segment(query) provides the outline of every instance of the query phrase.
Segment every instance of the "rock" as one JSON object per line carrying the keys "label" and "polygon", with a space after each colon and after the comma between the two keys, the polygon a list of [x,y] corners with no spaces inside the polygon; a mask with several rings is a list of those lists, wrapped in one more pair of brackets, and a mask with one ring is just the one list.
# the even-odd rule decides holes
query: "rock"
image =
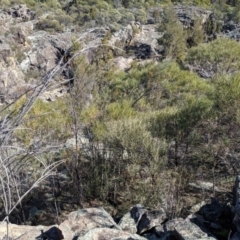
{"label": "rock", "polygon": [[147,234],[143,234],[142,237],[146,238],[144,239],[153,240],[162,240],[164,239],[160,238],[153,233],[145,233]]}
{"label": "rock", "polygon": [[157,40],[163,36],[163,33],[159,32],[156,28],[157,26],[153,24],[149,24],[147,25],[142,25],[141,27],[141,31],[137,34],[134,37],[131,45],[135,46],[136,50],[135,51],[135,56],[138,58],[143,59],[155,57],[158,57],[160,52],[162,51],[162,47],[159,44]]}
{"label": "rock", "polygon": [[125,70],[130,69],[131,65],[132,61],[133,63],[133,58],[126,58],[119,56],[121,57],[117,57],[113,59],[113,62],[117,69],[118,70]]}
{"label": "rock", "polygon": [[1,101],[5,102],[8,98],[10,93],[15,93],[13,92],[18,91],[20,85],[24,83],[24,76],[21,70],[17,64],[16,63],[14,56],[14,54],[8,44],[3,42],[4,43],[0,43],[0,94],[2,97]]}
{"label": "rock", "polygon": [[211,236],[210,235],[209,237],[207,233],[202,231],[198,226],[191,222],[187,220],[183,220],[177,222],[174,228],[174,235],[175,235],[177,239],[186,240],[212,240],[217,239]]}
{"label": "rock", "polygon": [[195,190],[202,190],[213,191],[213,186],[215,190],[215,191],[220,192],[220,191],[217,187],[212,184],[214,183],[202,181],[198,181],[195,183],[189,183],[189,186]]}
{"label": "rock", "polygon": [[205,220],[210,221],[208,222],[213,222],[219,218],[222,214],[222,213],[224,206],[218,202],[215,198],[211,198],[211,203],[209,204],[204,205],[200,210],[199,213],[204,216]]}
{"label": "rock", "polygon": [[157,226],[160,226],[162,223],[166,218],[166,214],[163,209],[157,210],[153,210],[149,211],[139,204],[137,204],[131,208],[130,213],[127,213],[121,220],[119,224],[122,230],[127,231],[131,233],[135,233],[142,234],[152,229]]}
{"label": "rock", "polygon": [[133,218],[131,216],[130,212],[129,212],[123,216],[118,225],[119,225],[120,228],[124,231],[126,231],[133,234],[137,233],[137,225]]}
{"label": "rock", "polygon": [[206,228],[205,228],[203,223],[204,221],[203,217],[199,215],[189,215],[185,220],[181,218],[179,218],[168,221],[162,225],[155,228],[155,234],[162,239],[166,239],[193,240],[202,239],[211,240],[215,239]]}
{"label": "rock", "polygon": [[226,37],[237,40],[238,41],[240,41],[240,28],[236,28],[238,29],[235,29],[224,34]]}
{"label": "rock", "polygon": [[235,23],[235,22],[231,20],[227,22],[223,25],[222,30],[222,32],[226,34],[238,28],[239,28],[239,24]]}
{"label": "rock", "polygon": [[13,22],[13,18],[5,11],[4,12],[1,8],[0,11],[0,24],[2,29],[6,30],[8,29],[8,25]]}
{"label": "rock", "polygon": [[223,36],[234,39],[238,41],[240,41],[240,24],[235,22],[231,20],[227,22],[223,25],[222,30],[222,32]]}
{"label": "rock", "polygon": [[[40,236],[42,232],[47,232],[50,230],[51,234],[54,232],[60,233],[61,232],[55,229],[59,228],[57,226],[53,226],[49,227],[38,225],[40,226],[27,226],[21,225],[9,224],[9,235],[10,239],[27,240],[31,239],[35,239],[39,237]],[[0,236],[5,236],[7,227],[6,222],[1,222],[0,227]],[[59,238],[57,239],[56,239],[56,238],[53,240],[60,240],[64,238]],[[71,238],[65,238],[66,239],[73,239]],[[66,236],[62,233],[63,236],[65,237]],[[52,230],[49,229],[53,228],[53,232]],[[62,236],[60,235],[59,235],[60,237]]]}
{"label": "rock", "polygon": [[163,209],[159,210],[153,210],[149,211],[139,204],[137,204],[131,208],[130,212],[125,215],[124,215],[119,224],[122,230],[127,231],[131,233],[135,233],[142,234],[145,232],[150,230],[157,226],[160,226],[162,222],[166,219],[166,214]]}
{"label": "rock", "polygon": [[43,73],[44,74],[55,67],[58,61],[58,60],[71,44],[72,35],[68,33],[64,33],[56,35],[50,35],[44,31],[38,31],[27,37],[31,42],[32,46],[30,50],[25,53],[25,57],[20,64],[22,70],[26,73],[34,69],[38,69],[40,77]]}
{"label": "rock", "polygon": [[192,206],[190,210],[191,213],[195,213],[199,211],[200,210],[202,206],[203,206],[207,203],[204,201],[201,202],[197,204]]}
{"label": "rock", "polygon": [[147,212],[147,208],[146,210],[145,207],[140,204],[137,204],[131,208],[130,212],[131,216],[134,220],[137,225],[141,219],[142,215]]}
{"label": "rock", "polygon": [[2,42],[7,40],[6,39],[2,40],[1,39],[0,49],[0,53],[1,61],[4,61],[5,64],[8,64],[9,60],[8,59],[14,56],[13,55],[13,54],[11,49],[9,45],[10,44],[7,44],[6,42]]}
{"label": "rock", "polygon": [[76,142],[76,138],[71,138],[67,139],[66,144],[65,142],[65,147],[68,149],[74,149],[76,148],[76,144],[79,149],[87,149],[89,146],[89,138],[87,138],[83,135],[78,134],[80,135],[77,138],[77,144]]}
{"label": "rock", "polygon": [[[57,88],[52,90],[46,91],[42,94],[39,98],[46,102],[47,100],[47,102],[51,101],[55,101],[58,98],[62,97],[67,94],[67,88],[63,86],[64,87]],[[69,148],[70,146],[72,147],[73,145],[71,141],[69,143]],[[67,143],[66,144],[67,146]]]}
{"label": "rock", "polygon": [[93,229],[88,232],[83,236],[78,237],[77,240],[145,240],[147,239],[136,234],[130,234],[130,233],[115,229],[103,228],[99,228],[97,229]]}
{"label": "rock", "polygon": [[179,218],[175,219],[173,219],[161,225],[155,227],[155,235],[159,238],[166,239],[173,237],[174,240],[174,234],[175,226],[179,221],[183,221],[185,219]]}
{"label": "rock", "polygon": [[68,218],[65,223],[66,226],[66,223],[69,227],[74,236],[83,236],[90,230],[97,228],[108,228],[120,230],[122,229],[117,225],[109,214],[102,208],[87,208],[89,209],[84,209],[73,212],[69,214]]}
{"label": "rock", "polygon": [[183,25],[186,29],[187,28],[191,27],[196,19],[200,18],[201,20],[202,25],[207,23],[206,22],[208,21],[212,14],[212,11],[200,8],[200,7],[195,6],[177,5],[178,6],[174,6],[174,8],[176,12],[176,14],[179,20]]}
{"label": "rock", "polygon": [[16,5],[12,7],[8,10],[8,14],[12,16],[14,18],[20,19],[22,21],[29,21],[34,19],[36,14],[35,13],[35,12],[30,10],[27,6],[23,4],[18,4],[20,5]]}
{"label": "rock", "polygon": [[150,25],[141,25],[140,23],[136,22],[132,22],[124,28],[120,29],[119,31],[115,32],[109,41],[109,45],[113,45],[113,46],[121,44],[122,48],[126,47],[126,52],[132,51],[134,52],[135,58],[144,59],[145,59],[158,56],[161,46],[159,46],[158,41],[158,39],[164,35],[156,30],[156,25],[148,24]]}
{"label": "rock", "polygon": [[141,234],[157,226],[160,226],[167,218],[166,213],[163,211],[165,210],[150,210],[152,211],[148,211],[143,214],[139,222],[137,227],[138,229],[138,233]]}
{"label": "rock", "polygon": [[18,43],[26,47],[30,47],[28,43],[28,40],[30,44],[30,40],[28,38],[29,34],[33,32],[33,23],[31,22],[23,22],[19,23],[10,28],[13,35],[14,44]]}

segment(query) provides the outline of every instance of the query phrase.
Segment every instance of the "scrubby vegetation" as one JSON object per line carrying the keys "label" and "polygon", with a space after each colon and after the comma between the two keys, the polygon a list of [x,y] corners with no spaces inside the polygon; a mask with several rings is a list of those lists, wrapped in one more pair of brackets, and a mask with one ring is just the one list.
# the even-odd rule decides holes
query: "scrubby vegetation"
{"label": "scrubby vegetation", "polygon": [[[55,199],[60,210],[66,191],[62,190],[67,187],[69,200],[79,205],[94,199],[124,210],[134,203],[140,202],[150,207],[165,206],[171,217],[183,214],[187,207],[209,194],[214,196],[223,194],[216,193],[216,185],[222,186],[222,179],[236,174],[239,168],[235,159],[239,151],[240,103],[240,44],[235,40],[217,36],[226,18],[239,22],[239,2],[197,0],[193,2],[186,1],[185,4],[193,4],[213,10],[215,18],[203,26],[199,18],[187,29],[180,23],[172,7],[177,1],[110,1],[93,0],[89,1],[36,1],[22,0],[21,3],[25,3],[39,14],[40,19],[36,25],[37,29],[60,33],[75,24],[87,27],[100,26],[110,26],[109,31],[103,40],[94,60],[88,64],[80,57],[71,61],[71,72],[72,80],[69,84],[69,93],[63,98],[49,103],[38,99],[21,124],[21,128],[14,132],[14,140],[30,150],[49,143],[61,144],[58,150],[51,157],[51,161],[66,160],[57,171],[66,173],[69,180],[64,182],[59,181],[58,186],[54,185]],[[154,6],[153,18],[163,36],[158,42],[164,49],[159,58],[148,63],[140,64],[136,58],[128,71],[117,70],[112,63],[113,58],[121,54],[105,45],[113,32],[132,21],[146,22]],[[212,190],[189,199],[187,195],[189,183],[198,180],[213,182]],[[28,95],[24,96],[8,108],[14,113],[24,104]],[[73,144],[69,147],[63,146],[70,137],[73,137]],[[7,7],[17,1],[3,1],[3,6]],[[87,136],[89,142],[85,147],[83,143],[82,135]],[[74,52],[79,51],[80,46],[70,49]],[[2,111],[2,117],[6,116],[6,111]],[[41,15],[47,8],[48,14]],[[44,158],[49,159],[45,151]]]}

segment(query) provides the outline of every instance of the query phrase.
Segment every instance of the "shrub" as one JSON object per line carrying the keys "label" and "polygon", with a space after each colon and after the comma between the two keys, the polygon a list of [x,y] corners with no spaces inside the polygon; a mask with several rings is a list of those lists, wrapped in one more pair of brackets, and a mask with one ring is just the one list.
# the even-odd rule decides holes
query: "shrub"
{"label": "shrub", "polygon": [[45,18],[41,18],[36,25],[36,28],[40,30],[44,30],[52,32],[62,32],[64,28],[63,27],[59,22],[60,21],[55,20],[54,17],[55,16],[49,15]]}
{"label": "shrub", "polygon": [[163,20],[159,26],[158,30],[164,33],[163,37],[158,40],[159,44],[160,44],[164,46],[164,56],[171,59],[176,59],[180,60],[184,59],[186,52],[186,33],[184,32],[182,24],[179,22],[177,17],[173,8],[166,8],[164,12]]}
{"label": "shrub", "polygon": [[186,58],[186,62],[195,66],[201,67],[205,71],[209,72],[209,74],[212,78],[216,74],[231,74],[239,70],[240,64],[240,47],[238,42],[232,39],[225,38],[221,38],[206,44],[201,44],[191,49],[190,49],[189,53]]}

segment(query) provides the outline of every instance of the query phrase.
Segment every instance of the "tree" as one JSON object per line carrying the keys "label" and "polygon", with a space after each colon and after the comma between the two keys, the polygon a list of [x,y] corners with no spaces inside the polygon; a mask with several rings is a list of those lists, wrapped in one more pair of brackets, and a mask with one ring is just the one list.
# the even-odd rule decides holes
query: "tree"
{"label": "tree", "polygon": [[158,30],[164,34],[163,37],[158,40],[159,44],[164,46],[164,57],[166,57],[170,59],[176,59],[180,60],[184,58],[186,51],[186,35],[183,29],[182,25],[179,21],[173,8],[168,8],[164,10],[163,19],[163,20],[160,24]]}

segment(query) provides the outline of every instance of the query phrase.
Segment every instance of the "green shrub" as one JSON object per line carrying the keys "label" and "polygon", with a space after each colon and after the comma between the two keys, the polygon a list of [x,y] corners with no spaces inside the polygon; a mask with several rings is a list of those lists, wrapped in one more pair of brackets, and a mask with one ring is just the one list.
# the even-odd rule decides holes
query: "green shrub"
{"label": "green shrub", "polygon": [[239,43],[235,40],[227,38],[220,38],[207,44],[201,44],[189,50],[189,53],[186,58],[186,62],[190,64],[199,66],[206,71],[208,70],[215,74],[231,74],[239,70],[240,64],[240,47]]}
{"label": "green shrub", "polygon": [[143,24],[145,24],[147,21],[147,14],[145,9],[137,9],[133,11],[133,13],[135,17],[135,21],[139,22]]}
{"label": "green shrub", "polygon": [[175,59],[180,60],[184,59],[186,52],[186,33],[184,32],[182,24],[179,21],[173,8],[166,8],[164,12],[163,20],[160,24],[158,29],[159,31],[164,33],[163,37],[158,40],[159,44],[163,45],[164,49],[164,56],[170,59]]}
{"label": "green shrub", "polygon": [[[44,102],[41,100],[37,100],[37,101],[31,110],[27,115],[20,129],[15,131],[16,137],[26,145],[29,145],[32,140],[37,137],[41,137],[43,141],[43,136],[48,136],[51,131],[51,138],[52,142],[55,141],[60,141],[66,139],[70,135],[68,131],[69,127],[69,120],[67,107],[65,102],[63,99],[59,99],[53,102]],[[24,98],[19,101],[15,107],[16,109],[22,106]]]}
{"label": "green shrub", "polygon": [[108,105],[107,106],[107,114],[109,115],[110,119],[117,120],[124,118],[129,118],[134,116],[135,114],[135,112],[131,105],[131,102],[124,100],[122,102],[118,103],[119,102],[112,103]]}
{"label": "green shrub", "polygon": [[55,20],[54,17],[55,16],[49,15],[45,18],[41,18],[36,25],[36,28],[40,30],[45,30],[51,32],[61,32],[65,29],[64,28],[59,22],[60,21]]}

